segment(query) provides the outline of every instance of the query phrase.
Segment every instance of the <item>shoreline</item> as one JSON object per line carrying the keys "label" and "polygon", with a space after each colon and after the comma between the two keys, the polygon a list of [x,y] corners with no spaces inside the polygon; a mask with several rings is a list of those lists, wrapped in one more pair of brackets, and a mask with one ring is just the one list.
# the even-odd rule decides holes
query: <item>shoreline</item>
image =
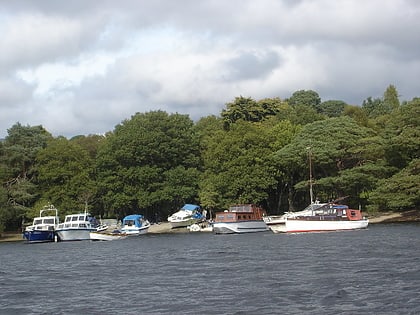
{"label": "shoreline", "polygon": [[[376,214],[368,215],[367,216],[369,220],[369,224],[377,224],[400,223],[411,223],[420,222],[420,211],[414,210],[403,212],[381,212]],[[190,233],[187,228],[180,228],[172,229],[169,222],[163,222],[151,225],[147,234],[181,233]],[[25,241],[21,233],[5,232],[0,235],[0,242],[12,242]]]}

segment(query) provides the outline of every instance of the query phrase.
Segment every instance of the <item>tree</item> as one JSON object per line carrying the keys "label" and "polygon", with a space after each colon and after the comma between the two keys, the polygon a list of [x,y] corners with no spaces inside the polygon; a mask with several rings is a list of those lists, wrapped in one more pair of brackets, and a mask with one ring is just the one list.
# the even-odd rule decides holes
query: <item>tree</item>
{"label": "tree", "polygon": [[312,90],[301,90],[294,92],[290,98],[287,101],[289,105],[294,106],[302,105],[308,107],[310,107],[316,110],[321,103],[321,99],[318,93]]}
{"label": "tree", "polygon": [[103,203],[110,213],[122,216],[139,211],[150,218],[164,218],[175,209],[180,207],[183,203],[196,201],[198,189],[199,150],[198,139],[194,132],[193,123],[187,115],[174,114],[170,115],[162,111],[154,111],[143,114],[138,113],[116,126],[114,132],[107,135],[105,141],[98,154],[97,164],[99,184],[103,198]]}
{"label": "tree", "polygon": [[258,102],[249,97],[247,98],[241,97],[236,97],[234,101],[226,104],[226,109],[222,110],[221,115],[224,121],[224,125],[227,130],[232,124],[239,120],[247,121],[252,122],[259,122],[271,116],[275,116],[279,112],[279,108],[282,102],[279,98],[271,99],[265,99],[258,101]]}
{"label": "tree", "polygon": [[400,104],[399,100],[399,96],[396,87],[393,85],[389,85],[385,91],[383,97],[383,105],[387,112],[391,112],[399,108]]}
{"label": "tree", "polygon": [[323,102],[317,106],[317,112],[321,114],[330,117],[338,117],[342,115],[347,104],[345,102],[338,100],[329,100],[324,102]]}
{"label": "tree", "polygon": [[[359,126],[351,119],[347,117],[339,117],[316,122],[304,126],[299,134],[293,139],[291,143],[279,150],[276,155],[279,167],[285,172],[288,183],[289,191],[289,210],[294,210],[296,205],[303,208],[309,202],[308,198],[309,168],[308,157],[309,149],[312,157],[314,182],[314,190],[317,197],[324,200],[334,199],[345,196],[351,192],[351,188],[340,179],[340,174],[345,170],[364,164],[369,158],[364,154],[368,150],[363,145],[363,140],[374,135],[372,130]],[[356,200],[353,202],[358,202],[358,196],[354,196]],[[365,187],[360,187],[361,191]]]}
{"label": "tree", "polygon": [[379,182],[377,188],[370,194],[369,199],[372,209],[387,210],[399,211],[406,210],[419,209],[420,205],[420,159],[413,159],[408,165],[408,166],[389,178],[383,179]]}
{"label": "tree", "polygon": [[267,200],[268,194],[268,190],[275,186],[276,182],[274,177],[275,171],[274,163],[271,159],[271,151],[270,144],[275,141],[275,137],[274,133],[270,133],[268,128],[263,125],[244,121],[238,121],[230,126],[230,130],[220,130],[213,134],[212,138],[207,141],[203,153],[204,172],[200,182],[200,198],[205,207],[224,209],[233,203],[261,203]]}
{"label": "tree", "polygon": [[[42,196],[38,202],[40,208],[48,202],[53,203],[59,210],[61,216],[71,213],[84,210],[86,205],[91,204],[96,193],[96,185],[94,171],[94,161],[90,156],[88,151],[84,149],[74,141],[70,141],[63,137],[59,137],[48,142],[48,146],[39,152],[36,159],[39,172],[39,186],[42,192]],[[91,205],[88,210],[92,210]]]}
{"label": "tree", "polygon": [[37,171],[35,163],[35,158],[38,152],[46,147],[48,140],[52,138],[51,134],[46,131],[42,126],[22,126],[19,122],[8,129],[8,134],[2,144],[0,152],[0,163],[1,173],[0,177],[3,189],[3,196],[7,201],[0,204],[0,214],[4,219],[4,224],[14,228],[20,226],[22,218],[25,214],[34,204],[38,196],[37,177]]}

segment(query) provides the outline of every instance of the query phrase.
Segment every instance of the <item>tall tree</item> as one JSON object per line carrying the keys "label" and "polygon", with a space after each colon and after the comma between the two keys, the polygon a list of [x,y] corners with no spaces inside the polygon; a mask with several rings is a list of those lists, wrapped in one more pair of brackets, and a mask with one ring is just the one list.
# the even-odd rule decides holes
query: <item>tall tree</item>
{"label": "tall tree", "polygon": [[90,206],[88,210],[92,210],[93,199],[96,193],[96,186],[94,174],[94,160],[90,157],[89,152],[73,141],[68,140],[63,137],[59,137],[50,141],[47,147],[39,152],[37,156],[37,161],[39,173],[39,184],[40,188],[43,193],[39,201],[39,207],[43,206],[46,202],[52,202],[59,210],[61,215],[72,213],[84,210],[86,204]]}
{"label": "tall tree", "polygon": [[36,200],[38,191],[37,186],[37,171],[35,163],[35,158],[38,152],[46,146],[48,140],[52,138],[51,134],[46,131],[42,126],[23,126],[18,122],[8,130],[8,134],[2,144],[2,148],[0,151],[0,163],[1,173],[0,177],[7,201],[0,204],[0,212],[9,212],[2,217],[8,218],[4,224],[11,226],[20,226],[22,218],[27,210],[34,205]]}
{"label": "tall tree", "polygon": [[274,116],[279,112],[279,108],[282,103],[279,98],[269,99],[264,99],[257,102],[253,99],[249,97],[247,98],[240,96],[241,97],[236,97],[234,101],[226,104],[226,109],[222,110],[221,115],[224,121],[225,128],[228,129],[230,126],[232,124],[239,120],[251,122],[259,122],[269,117]]}
{"label": "tall tree", "polygon": [[196,202],[198,187],[199,148],[197,137],[193,130],[193,123],[187,115],[174,114],[170,115],[162,111],[154,111],[143,114],[137,113],[117,126],[112,134],[107,135],[106,141],[100,150],[98,156],[98,177],[105,207],[120,217],[132,213],[140,211],[151,219],[158,217],[165,219],[168,214],[186,202]]}
{"label": "tall tree", "polygon": [[310,90],[298,90],[300,91],[295,91],[292,95],[287,101],[291,106],[304,105],[302,106],[310,107],[316,110],[321,103],[321,99],[319,95],[316,91]]}
{"label": "tall tree", "polygon": [[387,111],[387,112],[391,112],[394,110],[398,109],[400,105],[399,96],[396,87],[393,85],[389,85],[385,91],[383,97],[383,104]]}
{"label": "tall tree", "polygon": [[[356,124],[353,120],[347,117],[339,117],[316,122],[304,126],[301,132],[295,137],[291,143],[278,151],[277,156],[279,167],[283,169],[288,178],[289,196],[289,210],[294,210],[296,206],[303,207],[309,202],[308,184],[309,176],[309,169],[308,154],[310,149],[314,169],[313,173],[314,177],[314,190],[316,194],[320,199],[327,200],[345,196],[351,192],[350,187],[344,182],[340,180],[340,173],[347,169],[363,164],[368,159],[363,154],[361,147],[364,139],[373,136],[373,132]],[[358,196],[354,196],[357,202]],[[359,190],[363,190],[362,186]]]}
{"label": "tall tree", "polygon": [[268,190],[273,188],[276,184],[275,177],[275,169],[274,164],[271,158],[271,151],[270,144],[275,141],[275,137],[274,133],[270,133],[268,128],[260,124],[242,121],[237,121],[228,131],[220,130],[212,135],[211,140],[207,142],[203,154],[204,166],[205,170],[201,180],[200,191],[200,196],[205,207],[215,207],[219,209],[224,209],[233,203],[261,203],[267,200],[268,194]]}

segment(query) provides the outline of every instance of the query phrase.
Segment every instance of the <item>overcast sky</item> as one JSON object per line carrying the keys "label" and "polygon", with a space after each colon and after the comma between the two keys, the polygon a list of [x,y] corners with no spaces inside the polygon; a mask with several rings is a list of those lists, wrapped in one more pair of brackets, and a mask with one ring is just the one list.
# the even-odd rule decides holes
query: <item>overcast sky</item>
{"label": "overcast sky", "polygon": [[0,139],[8,134],[6,130],[18,122],[24,125],[42,125],[55,136],[62,135],[68,137],[108,132],[135,113],[162,110],[172,113],[188,114],[194,120],[211,114],[218,115],[228,102],[239,96],[251,97],[257,100],[268,97],[288,98],[294,91],[311,89],[318,92],[323,101],[337,99],[358,106],[368,97],[381,97],[388,84],[395,85],[403,101],[420,95],[420,1],[414,0],[300,0],[120,0],[24,1],[0,1]]}

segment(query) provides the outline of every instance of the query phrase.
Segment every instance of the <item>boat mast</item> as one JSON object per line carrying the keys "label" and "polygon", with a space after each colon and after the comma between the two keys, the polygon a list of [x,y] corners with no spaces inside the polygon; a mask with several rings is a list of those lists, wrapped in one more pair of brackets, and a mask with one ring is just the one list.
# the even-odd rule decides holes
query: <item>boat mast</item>
{"label": "boat mast", "polygon": [[311,147],[307,147],[308,151],[309,169],[309,178],[310,196],[310,203],[312,204],[314,203],[313,199],[312,175],[312,166],[311,151]]}

